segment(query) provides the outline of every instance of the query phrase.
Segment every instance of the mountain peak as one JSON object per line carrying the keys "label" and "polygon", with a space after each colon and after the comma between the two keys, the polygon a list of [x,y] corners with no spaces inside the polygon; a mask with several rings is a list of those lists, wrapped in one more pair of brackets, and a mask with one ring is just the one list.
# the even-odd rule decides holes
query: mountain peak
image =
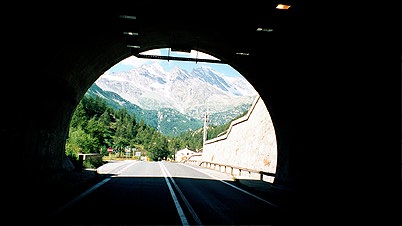
{"label": "mountain peak", "polygon": [[170,75],[170,79],[173,80],[182,80],[182,81],[187,79],[191,77],[191,74],[189,73],[184,69],[180,68],[176,66],[169,72]]}
{"label": "mountain peak", "polygon": [[[126,72],[116,72],[112,78],[109,76],[101,76],[95,83],[103,90],[114,92],[130,102],[144,109],[154,110],[158,110],[162,108],[172,108],[184,114],[197,118],[202,118],[203,114],[207,110],[211,113],[224,111],[231,108],[245,104],[251,104],[256,93],[253,87],[242,77],[232,78],[224,75],[216,71],[212,68],[203,66],[196,68],[189,72],[179,67],[175,67],[167,72],[158,61],[154,63],[143,65]],[[116,77],[122,77],[125,79],[116,79]]]}

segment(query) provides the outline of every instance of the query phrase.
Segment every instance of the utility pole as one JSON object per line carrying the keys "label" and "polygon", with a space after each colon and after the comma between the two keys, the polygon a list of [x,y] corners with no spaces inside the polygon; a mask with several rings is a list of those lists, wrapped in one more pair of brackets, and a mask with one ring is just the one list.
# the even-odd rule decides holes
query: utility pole
{"label": "utility pole", "polygon": [[209,115],[207,111],[204,115],[204,120],[203,135],[203,147],[205,143],[205,142],[207,139],[207,130],[209,119]]}

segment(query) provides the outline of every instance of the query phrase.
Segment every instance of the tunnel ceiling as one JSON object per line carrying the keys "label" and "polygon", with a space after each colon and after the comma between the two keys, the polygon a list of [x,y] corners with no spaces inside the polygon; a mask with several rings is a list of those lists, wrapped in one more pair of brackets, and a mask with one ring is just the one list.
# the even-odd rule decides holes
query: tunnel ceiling
{"label": "tunnel ceiling", "polygon": [[[78,7],[74,5],[66,5],[63,11],[46,12],[42,17],[48,23],[50,17],[59,22],[53,26],[52,36],[62,37],[63,41],[76,39],[78,34],[70,33],[69,30],[95,36],[104,35],[121,35],[126,45],[139,46],[140,48],[129,48],[133,55],[150,49],[170,47],[181,50],[187,50],[192,49],[211,54],[225,62],[230,62],[236,64],[236,61],[244,61],[246,57],[257,57],[269,50],[282,48],[288,43],[286,39],[291,40],[295,29],[300,29],[301,7],[299,1],[279,1],[275,0],[267,2],[258,2],[254,4],[232,3],[225,5],[218,5],[213,1],[201,1],[192,3],[184,1],[117,1],[112,4],[99,4],[93,7],[89,6]],[[281,3],[290,5],[290,9],[276,9],[276,6]],[[139,35],[128,35],[134,33]],[[263,31],[258,31],[259,27]]]}
{"label": "tunnel ceiling", "polygon": [[[225,7],[218,7],[214,4],[208,4],[208,1],[196,3],[190,7],[186,7],[182,10],[183,4],[173,4],[167,1],[162,4],[161,8],[166,10],[158,10],[156,13],[152,11],[152,4],[161,5],[160,3],[150,2],[139,4],[135,7],[116,10],[121,31],[126,32],[137,32],[138,36],[125,35],[127,40],[127,44],[142,47],[138,49],[132,48],[133,54],[156,47],[163,46],[185,50],[189,49],[198,50],[209,53],[216,56],[222,60],[229,60],[240,57],[238,54],[261,54],[257,51],[265,46],[269,46],[276,47],[275,36],[282,33],[289,33],[294,25],[294,21],[297,17],[297,5],[293,5],[287,10],[276,9],[275,6],[280,2],[272,1],[263,5],[259,4],[250,5],[238,4],[231,4]],[[130,19],[123,16],[135,16],[137,19]],[[257,31],[258,28],[264,29],[261,31]]]}
{"label": "tunnel ceiling", "polygon": [[[264,5],[257,4],[249,6],[232,4],[226,7],[221,7],[215,8],[214,4],[201,3],[192,7],[188,7],[184,10],[181,10],[183,6],[166,2],[159,8],[166,9],[152,12],[152,4],[161,5],[160,3],[144,3],[126,9],[117,9],[115,13],[115,17],[119,17],[118,22],[121,31],[128,32],[139,33],[135,36],[126,35],[127,44],[142,47],[139,49],[132,48],[134,53],[160,46],[164,46],[186,50],[187,49],[201,50],[205,52],[216,50],[213,55],[220,55],[230,57],[238,53],[257,54],[259,49],[267,44],[275,46],[274,39],[275,35],[282,33],[290,32],[297,14],[297,5],[293,5],[287,10],[276,9],[277,2],[274,1]],[[258,28],[264,29],[261,31],[257,31]],[[130,17],[135,17],[135,19],[130,19]]]}
{"label": "tunnel ceiling", "polygon": [[[288,50],[297,45],[295,34],[303,28],[302,7],[300,1],[287,0],[283,1],[275,0],[267,2],[246,3],[236,2],[224,5],[209,0],[191,3],[184,1],[113,1],[113,4],[99,3],[95,5],[85,5],[68,3],[43,7],[37,4],[32,5],[33,10],[21,14],[21,26],[13,26],[17,28],[26,28],[31,32],[19,36],[20,41],[27,53],[40,55],[41,61],[47,63],[46,67],[47,73],[61,72],[58,76],[71,83],[72,89],[81,90],[77,97],[81,96],[90,85],[104,72],[117,63],[130,55],[135,55],[148,50],[160,48],[169,48],[187,51],[196,50],[209,54],[228,64],[241,73],[258,90],[258,81],[253,81],[252,75],[257,73],[255,67],[278,58],[278,53],[285,55],[278,62],[286,59]],[[291,5],[288,10],[275,8],[279,3]],[[32,67],[38,67],[41,63],[32,62]],[[272,66],[282,67],[275,62]],[[51,80],[55,75],[48,74]],[[82,83],[86,86],[77,89]],[[137,45],[139,48],[128,47]],[[74,65],[70,64],[75,61]]]}

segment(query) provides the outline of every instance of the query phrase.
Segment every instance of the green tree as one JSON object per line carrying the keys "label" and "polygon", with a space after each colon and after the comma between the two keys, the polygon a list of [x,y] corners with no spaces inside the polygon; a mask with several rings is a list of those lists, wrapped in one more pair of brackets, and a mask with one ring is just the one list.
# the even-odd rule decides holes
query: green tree
{"label": "green tree", "polygon": [[[102,132],[98,125],[98,122],[95,116],[93,116],[93,117],[89,119],[87,124],[86,131],[91,137],[92,139],[93,146],[98,147],[100,147],[100,140],[102,136]],[[88,151],[91,153],[93,153],[97,151],[96,147],[95,150],[92,149]]]}
{"label": "green tree", "polygon": [[69,132],[69,136],[66,142],[66,155],[75,159],[78,159],[78,154],[83,153],[83,154],[88,153],[98,148],[97,144],[96,139],[79,127],[80,128],[75,128],[71,127]]}
{"label": "green tree", "polygon": [[97,96],[95,98],[91,96],[84,96],[82,100],[81,101],[83,104],[87,114],[87,117],[90,118],[94,116],[95,116],[99,117],[107,108],[106,100]]}
{"label": "green tree", "polygon": [[148,152],[148,156],[149,156],[151,160],[158,160],[167,159],[168,156],[169,158],[168,143],[166,137],[162,135],[162,134],[158,132],[154,132],[152,135],[152,137],[148,145],[147,146]]}
{"label": "green tree", "polygon": [[113,142],[113,131],[111,128],[111,122],[112,124],[111,118],[110,109],[107,109],[99,118],[98,122],[98,126],[99,138],[98,136],[100,147],[100,153],[103,155],[108,155],[107,148],[112,146]]}
{"label": "green tree", "polygon": [[79,128],[77,127],[82,127],[82,128],[86,127],[87,118],[86,116],[86,112],[83,105],[82,101],[80,101],[75,110],[70,123],[70,127]]}

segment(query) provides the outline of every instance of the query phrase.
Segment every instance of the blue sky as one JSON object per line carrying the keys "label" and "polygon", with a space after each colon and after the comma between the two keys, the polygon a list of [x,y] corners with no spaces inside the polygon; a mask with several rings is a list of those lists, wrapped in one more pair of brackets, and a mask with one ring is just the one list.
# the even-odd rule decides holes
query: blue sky
{"label": "blue sky", "polygon": [[[211,67],[216,71],[229,76],[243,76],[229,65],[225,64],[216,63],[200,62],[187,61],[169,60],[170,61],[165,60],[149,59],[143,58],[139,58],[132,56],[123,60],[108,70],[106,73],[116,72],[121,71],[127,71],[133,68],[141,66],[143,64],[148,64],[153,62],[158,61],[163,68],[167,71],[169,71],[176,66],[186,70],[190,73],[193,68],[197,68],[203,66]],[[146,54],[162,56],[168,56],[168,55],[176,57],[188,57],[202,59],[217,59],[210,55],[200,52],[195,51],[191,51],[191,53],[179,52],[172,52],[168,53],[168,49],[156,49],[140,53],[142,54]]]}

